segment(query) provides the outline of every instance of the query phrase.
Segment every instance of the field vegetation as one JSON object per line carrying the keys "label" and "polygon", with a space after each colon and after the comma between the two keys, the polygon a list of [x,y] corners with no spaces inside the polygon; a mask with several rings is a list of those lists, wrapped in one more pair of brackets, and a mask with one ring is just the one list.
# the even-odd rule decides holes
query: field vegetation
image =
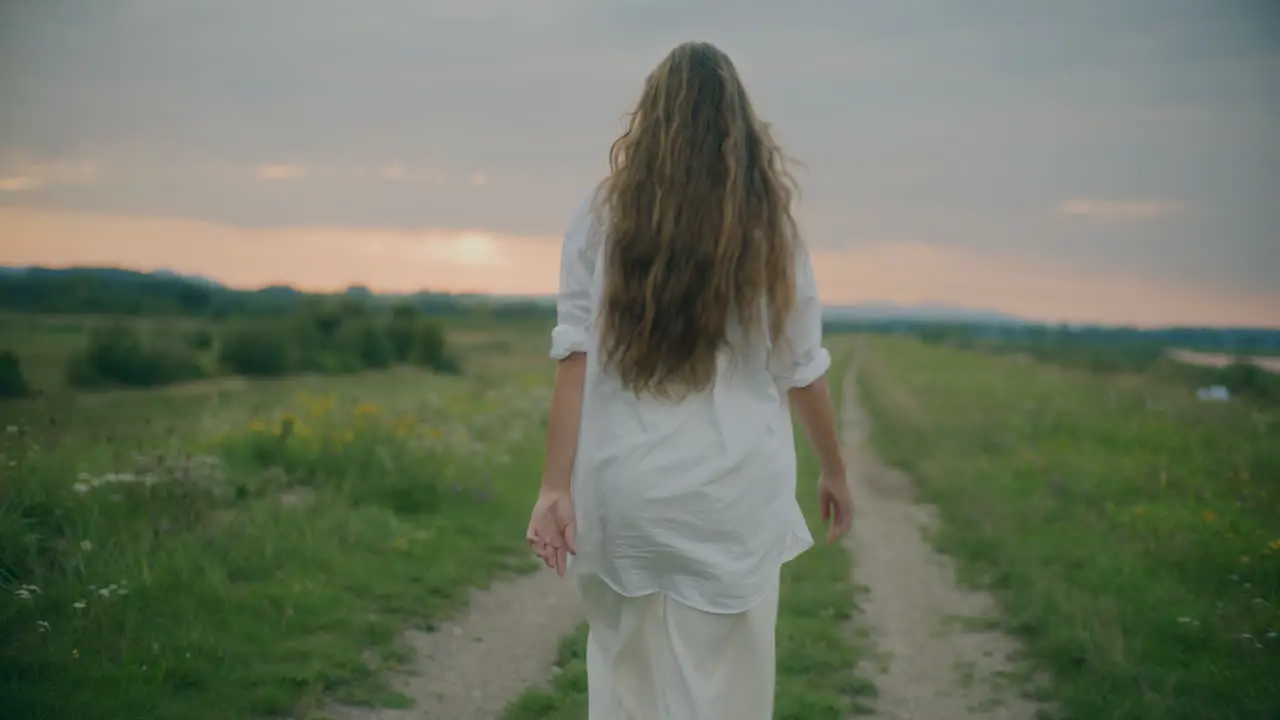
{"label": "field vegetation", "polygon": [[264,379],[219,378],[158,389],[82,393],[60,392],[0,404],[0,685],[7,718],[156,718],[303,717],[326,701],[381,705],[404,704],[387,683],[387,669],[409,660],[399,634],[408,626],[424,627],[464,603],[467,589],[504,573],[529,569],[521,534],[535,484],[550,367],[540,361],[543,337],[517,327],[498,335],[474,333],[456,348],[469,367],[466,375],[432,373],[409,365],[350,374]]}
{"label": "field vegetation", "polygon": [[1039,668],[1049,673],[1065,718],[1199,719],[1280,718],[1280,418],[1264,396],[1219,403],[1198,402],[1182,383],[1157,374],[1097,372],[1052,356],[996,355],[903,339],[875,340],[863,387],[876,420],[874,442],[883,456],[910,471],[942,515],[938,546],[959,558],[970,581],[992,588],[1005,603],[1005,626],[1022,637]]}

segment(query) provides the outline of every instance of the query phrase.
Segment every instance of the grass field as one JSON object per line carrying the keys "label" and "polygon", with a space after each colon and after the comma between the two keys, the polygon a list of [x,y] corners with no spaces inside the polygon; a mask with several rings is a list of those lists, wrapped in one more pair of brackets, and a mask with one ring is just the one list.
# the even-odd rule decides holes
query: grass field
{"label": "grass field", "polygon": [[876,340],[862,379],[876,425],[873,441],[884,457],[915,474],[927,499],[938,504],[943,522],[937,544],[958,558],[970,581],[991,587],[1005,603],[1007,627],[1022,637],[1035,663],[1050,674],[1064,716],[1083,719],[1259,719],[1280,717],[1280,419],[1273,410],[1246,402],[1198,403],[1186,388],[1133,377],[1099,377],[1010,357],[997,357],[898,340]]}
{"label": "grass field", "polygon": [[158,390],[68,394],[0,404],[0,474],[0,629],[0,691],[8,718],[215,718],[303,716],[324,697],[355,704],[400,704],[379,669],[407,659],[397,640],[405,626],[429,626],[434,617],[458,607],[471,587],[507,570],[530,568],[520,534],[535,489],[550,368],[527,331],[512,331],[474,355],[467,377],[440,377],[414,370],[268,381],[217,379]]}
{"label": "grass field", "polygon": [[[813,486],[818,476],[817,462],[807,443],[798,433],[799,467],[799,497],[818,545],[784,567],[778,629],[778,679],[775,717],[779,720],[840,720],[865,711],[876,689],[853,671],[867,649],[847,622],[852,618],[854,590],[849,571],[850,559],[842,545],[826,546]],[[508,709],[506,720],[577,720],[586,716],[585,626],[564,641],[557,664],[561,669],[549,687],[530,689]],[[849,357],[847,352],[840,356],[831,374],[834,398],[842,398],[841,384]]]}

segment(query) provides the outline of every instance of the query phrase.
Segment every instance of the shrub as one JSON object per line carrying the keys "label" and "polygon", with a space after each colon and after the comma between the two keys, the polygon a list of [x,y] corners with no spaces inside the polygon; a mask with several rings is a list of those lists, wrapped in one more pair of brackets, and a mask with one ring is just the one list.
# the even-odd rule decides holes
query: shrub
{"label": "shrub", "polygon": [[213,347],[215,338],[212,330],[206,327],[200,327],[185,334],[185,341],[188,347],[197,351],[207,351]]}
{"label": "shrub", "polygon": [[26,396],[30,390],[21,369],[20,363],[16,354],[11,350],[0,350],[0,398],[18,398]]}
{"label": "shrub", "polygon": [[393,359],[393,348],[383,328],[373,318],[348,318],[344,323],[338,339],[339,347],[356,360],[359,368],[384,368],[390,365]]}
{"label": "shrub", "polygon": [[443,332],[439,325],[429,322],[421,322],[415,330],[411,359],[416,364],[435,369],[440,369],[445,357],[445,340]]}
{"label": "shrub", "polygon": [[1216,382],[1227,387],[1233,393],[1265,401],[1280,399],[1280,377],[1248,361],[1235,361],[1225,367],[1216,370],[1213,375]]}
{"label": "shrub", "polygon": [[223,333],[220,344],[219,363],[226,371],[247,376],[264,377],[282,376],[294,371],[298,365],[297,351],[294,345],[297,336],[295,331],[285,323],[278,321],[260,321],[244,323],[228,327]]}
{"label": "shrub", "polygon": [[407,362],[411,360],[415,342],[415,333],[421,320],[419,311],[411,305],[403,304],[398,306],[393,310],[391,320],[387,327],[387,336],[392,348],[394,359],[398,362]]}
{"label": "shrub", "polygon": [[205,374],[197,358],[189,349],[145,339],[137,330],[123,323],[113,323],[91,331],[86,348],[72,357],[68,367],[68,380],[72,385],[82,387],[98,387],[115,385],[138,387],[156,386],[201,377]]}

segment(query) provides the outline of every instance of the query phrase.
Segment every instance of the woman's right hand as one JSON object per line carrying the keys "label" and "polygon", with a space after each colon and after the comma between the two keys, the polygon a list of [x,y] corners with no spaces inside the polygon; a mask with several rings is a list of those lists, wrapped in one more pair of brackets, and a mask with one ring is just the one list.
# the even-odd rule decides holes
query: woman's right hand
{"label": "woman's right hand", "polygon": [[560,577],[564,575],[567,565],[568,556],[576,553],[575,539],[576,529],[574,506],[570,492],[544,489],[540,493],[531,514],[526,536],[531,548],[549,568],[553,568]]}
{"label": "woman's right hand", "polygon": [[831,471],[824,471],[818,483],[818,495],[823,519],[829,526],[827,542],[832,544],[851,530],[853,511],[853,500],[847,480],[847,474],[842,468]]}

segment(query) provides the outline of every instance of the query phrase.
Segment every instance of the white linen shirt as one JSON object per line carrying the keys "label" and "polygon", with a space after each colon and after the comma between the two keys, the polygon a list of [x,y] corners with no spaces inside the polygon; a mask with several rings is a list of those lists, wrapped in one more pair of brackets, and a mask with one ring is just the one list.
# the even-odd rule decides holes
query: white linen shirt
{"label": "white linen shirt", "polygon": [[675,402],[628,391],[615,373],[602,367],[595,320],[600,310],[603,285],[603,224],[597,216],[594,193],[581,204],[566,231],[562,250],[560,284],[551,356],[557,360],[582,351],[587,357],[581,426],[571,482],[577,525],[577,555],[570,559],[570,572],[595,574],[622,595],[633,597],[662,592],[691,607],[713,613],[735,613],[749,609],[769,594],[781,566],[814,544],[796,498],[796,453],[786,390],[815,382],[830,368],[830,355],[822,346],[821,308],[809,255],[799,242],[796,266],[796,304],[787,324],[788,343],[770,343],[761,332],[748,344],[734,323],[729,334],[736,351],[722,352],[717,377],[710,388]]}

